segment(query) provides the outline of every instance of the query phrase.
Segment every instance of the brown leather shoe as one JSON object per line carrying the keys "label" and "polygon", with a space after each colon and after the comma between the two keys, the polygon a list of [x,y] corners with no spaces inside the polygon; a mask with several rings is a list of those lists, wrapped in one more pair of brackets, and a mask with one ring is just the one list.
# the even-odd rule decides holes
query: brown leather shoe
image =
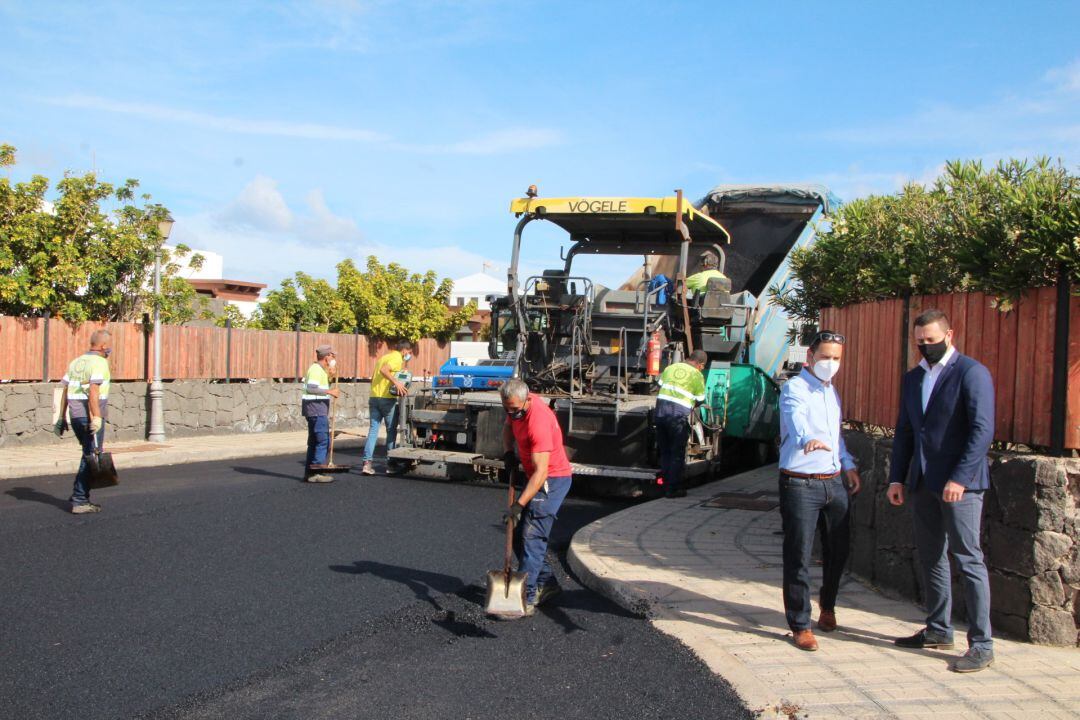
{"label": "brown leather shoe", "polygon": [[818,629],[824,632],[831,632],[837,629],[837,624],[835,611],[821,609],[818,620]]}
{"label": "brown leather shoe", "polygon": [[793,631],[793,637],[794,643],[797,648],[807,651],[814,651],[818,650],[818,644],[816,639],[813,634],[812,630],[807,629]]}

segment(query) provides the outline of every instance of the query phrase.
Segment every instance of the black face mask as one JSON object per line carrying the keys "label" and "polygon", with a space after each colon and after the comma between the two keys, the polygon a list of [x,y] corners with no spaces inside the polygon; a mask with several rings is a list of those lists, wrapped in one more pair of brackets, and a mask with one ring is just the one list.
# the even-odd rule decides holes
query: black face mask
{"label": "black face mask", "polygon": [[511,419],[517,420],[521,420],[526,416],[527,408],[523,406],[520,410],[514,411],[508,413]]}
{"label": "black face mask", "polygon": [[944,339],[937,343],[930,343],[918,345],[918,349],[922,355],[930,365],[934,365],[941,361],[947,350],[947,345]]}

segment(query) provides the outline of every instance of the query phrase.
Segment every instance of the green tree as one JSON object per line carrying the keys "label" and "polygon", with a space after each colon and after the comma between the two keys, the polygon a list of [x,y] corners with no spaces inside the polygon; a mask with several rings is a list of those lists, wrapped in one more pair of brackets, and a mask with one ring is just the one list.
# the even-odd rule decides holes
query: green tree
{"label": "green tree", "polygon": [[916,294],[979,291],[996,296],[999,308],[1007,309],[1026,288],[1051,285],[1062,270],[1074,285],[1080,285],[1080,177],[1045,158],[1030,163],[1013,159],[988,170],[980,162],[951,162],[930,189],[913,183],[895,195],[866,197],[844,205],[818,228],[816,243],[793,252],[790,261],[796,284],[785,292],[770,287],[771,298],[793,317],[805,323],[815,323],[821,308]]}
{"label": "green tree", "polygon": [[410,273],[406,268],[394,263],[383,266],[374,255],[367,258],[366,271],[361,272],[351,260],[345,260],[337,265],[338,276],[337,291],[353,312],[356,322],[362,333],[372,337],[409,339],[414,341],[426,337],[447,340],[476,313],[476,303],[472,302],[457,311],[451,311],[448,307],[453,285],[450,279],[439,281],[434,270],[424,274]]}
{"label": "green tree", "polygon": [[249,327],[278,330],[291,330],[299,320],[303,331],[322,332],[352,332],[356,326],[356,320],[350,307],[327,281],[315,278],[303,272],[297,272],[295,277],[283,280],[280,287],[270,292],[254,313]]}
{"label": "green tree", "polygon": [[227,321],[231,321],[231,326],[237,329],[241,329],[249,327],[249,321],[235,305],[230,304],[226,304],[219,315],[214,318],[216,327],[226,327]]}
{"label": "green tree", "polygon": [[[169,321],[191,319],[195,294],[191,285],[175,277],[180,265],[175,261],[190,251],[180,247],[171,259],[165,252],[162,291],[157,297],[149,290],[155,255],[162,242],[157,225],[169,213],[164,206],[152,202],[149,194],[136,195],[139,183],[131,178],[118,187],[99,180],[93,172],[80,176],[69,175],[58,183],[51,207],[47,201],[50,182],[39,174],[24,182],[13,183],[7,178],[0,178],[0,313],[18,316],[38,316],[47,312],[77,324],[86,320],[132,320],[157,303]],[[17,152],[11,145],[0,145],[0,166],[14,166]],[[191,266],[201,265],[200,255],[189,259]]]}

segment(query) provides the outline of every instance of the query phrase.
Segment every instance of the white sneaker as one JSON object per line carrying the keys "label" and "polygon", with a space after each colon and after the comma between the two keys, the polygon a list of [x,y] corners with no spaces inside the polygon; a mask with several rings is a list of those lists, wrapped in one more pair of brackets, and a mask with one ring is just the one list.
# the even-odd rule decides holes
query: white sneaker
{"label": "white sneaker", "polygon": [[77,504],[73,504],[71,508],[71,514],[82,514],[97,513],[101,511],[101,506],[99,505],[87,502],[89,503]]}
{"label": "white sneaker", "polygon": [[366,461],[363,465],[361,472],[365,475],[375,475],[377,474],[371,461]]}

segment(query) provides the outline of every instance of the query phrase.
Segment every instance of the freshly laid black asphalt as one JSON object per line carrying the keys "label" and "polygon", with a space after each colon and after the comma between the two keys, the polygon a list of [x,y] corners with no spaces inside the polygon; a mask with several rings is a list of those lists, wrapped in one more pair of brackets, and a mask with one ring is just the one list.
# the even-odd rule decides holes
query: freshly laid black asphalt
{"label": "freshly laid black asphalt", "polygon": [[122,486],[94,493],[105,512],[75,517],[67,512],[70,476],[0,481],[0,716],[7,718],[473,718],[746,718],[750,716],[728,686],[678,643],[568,577],[563,556],[574,530],[626,504],[571,497],[563,507],[552,544],[565,592],[531,620],[493,621],[482,615],[484,573],[501,565],[503,493],[498,488],[349,474],[326,486],[300,483],[297,457],[207,463],[124,472]]}

